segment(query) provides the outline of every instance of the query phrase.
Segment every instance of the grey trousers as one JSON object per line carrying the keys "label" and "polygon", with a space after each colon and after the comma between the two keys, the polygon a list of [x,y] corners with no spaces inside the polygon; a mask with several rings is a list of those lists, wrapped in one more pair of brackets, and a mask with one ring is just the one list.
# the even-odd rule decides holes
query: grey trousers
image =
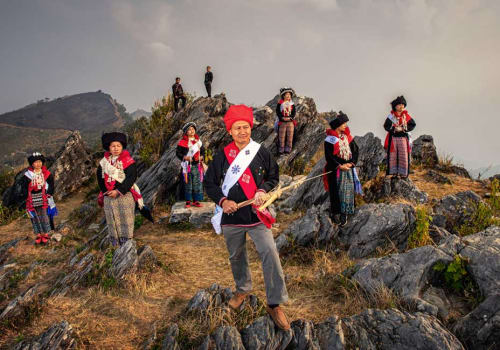
{"label": "grey trousers", "polygon": [[252,291],[252,284],[246,246],[246,233],[248,233],[255,244],[258,253],[261,259],[266,290],[267,301],[268,305],[281,304],[287,301],[288,297],[282,268],[277,249],[272,234],[271,230],[261,223],[259,226],[248,227],[223,226],[222,230],[230,256],[231,267],[236,286],[236,290],[241,293],[248,293]]}

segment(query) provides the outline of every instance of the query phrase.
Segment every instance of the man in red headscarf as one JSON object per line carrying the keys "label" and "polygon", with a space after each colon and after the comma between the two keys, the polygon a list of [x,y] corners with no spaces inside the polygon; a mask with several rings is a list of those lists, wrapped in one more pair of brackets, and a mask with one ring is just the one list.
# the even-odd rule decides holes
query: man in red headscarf
{"label": "man in red headscarf", "polygon": [[[253,110],[245,105],[234,105],[229,108],[224,118],[226,129],[234,140],[215,156],[207,171],[204,182],[205,188],[208,195],[217,205],[216,214],[212,219],[212,223],[217,233],[223,233],[229,253],[232,272],[236,285],[236,290],[228,305],[234,309],[239,308],[252,289],[251,277],[246,248],[246,233],[248,233],[255,244],[258,253],[262,262],[267,299],[267,310],[278,327],[288,330],[290,326],[286,316],[279,305],[287,301],[288,297],[281,264],[270,227],[274,219],[267,210],[262,212],[257,209],[265,200],[265,193],[277,186],[279,181],[279,168],[267,149],[251,139],[251,129],[253,125]],[[239,208],[237,204],[255,198],[254,206],[246,206]]]}

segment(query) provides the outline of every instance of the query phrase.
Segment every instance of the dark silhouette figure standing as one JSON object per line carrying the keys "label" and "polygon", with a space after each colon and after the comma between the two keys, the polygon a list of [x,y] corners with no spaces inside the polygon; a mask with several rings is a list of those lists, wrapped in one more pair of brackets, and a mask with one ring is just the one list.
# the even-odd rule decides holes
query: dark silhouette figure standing
{"label": "dark silhouette figure standing", "polygon": [[211,86],[213,79],[213,74],[211,71],[211,66],[207,66],[205,76],[204,82],[206,89],[208,97],[211,97]]}
{"label": "dark silhouette figure standing", "polygon": [[179,100],[183,101],[182,102],[182,107],[180,108],[184,108],[186,104],[186,98],[184,95],[183,89],[181,84],[180,83],[181,80],[178,76],[175,81],[175,83],[172,87],[172,91],[174,99],[174,109],[177,113],[178,109]]}

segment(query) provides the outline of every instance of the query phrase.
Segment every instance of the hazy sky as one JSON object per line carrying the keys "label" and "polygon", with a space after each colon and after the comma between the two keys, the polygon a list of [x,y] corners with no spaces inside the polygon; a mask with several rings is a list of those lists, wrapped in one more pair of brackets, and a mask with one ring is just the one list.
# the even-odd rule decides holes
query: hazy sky
{"label": "hazy sky", "polygon": [[282,85],[292,85],[298,94],[314,97],[319,111],[342,110],[349,115],[354,133],[360,135],[372,130],[379,138],[384,136],[382,125],[389,110],[389,102],[400,93],[406,96],[409,110],[417,122],[414,137],[425,133],[434,135],[440,153],[450,153],[471,167],[500,163],[499,111],[500,103],[500,0],[260,0],[179,0],[175,1],[67,0],[0,0],[0,113],[16,109],[44,97],[54,98],[64,95],[101,89],[110,94],[132,111],[138,108],[150,109],[153,101],[168,92],[176,75],[182,76],[184,89],[202,94],[204,68],[208,64],[213,66],[214,77],[213,92],[225,92],[231,102],[262,105],[274,96]]}

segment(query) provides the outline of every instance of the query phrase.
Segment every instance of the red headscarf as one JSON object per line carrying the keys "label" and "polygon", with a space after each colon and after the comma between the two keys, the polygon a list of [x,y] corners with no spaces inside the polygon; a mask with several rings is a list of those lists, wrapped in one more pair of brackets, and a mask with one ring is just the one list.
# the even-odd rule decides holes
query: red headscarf
{"label": "red headscarf", "polygon": [[230,130],[235,121],[245,121],[249,123],[251,128],[253,125],[253,109],[245,105],[231,105],[227,111],[224,117],[224,121],[227,131],[231,131]]}

